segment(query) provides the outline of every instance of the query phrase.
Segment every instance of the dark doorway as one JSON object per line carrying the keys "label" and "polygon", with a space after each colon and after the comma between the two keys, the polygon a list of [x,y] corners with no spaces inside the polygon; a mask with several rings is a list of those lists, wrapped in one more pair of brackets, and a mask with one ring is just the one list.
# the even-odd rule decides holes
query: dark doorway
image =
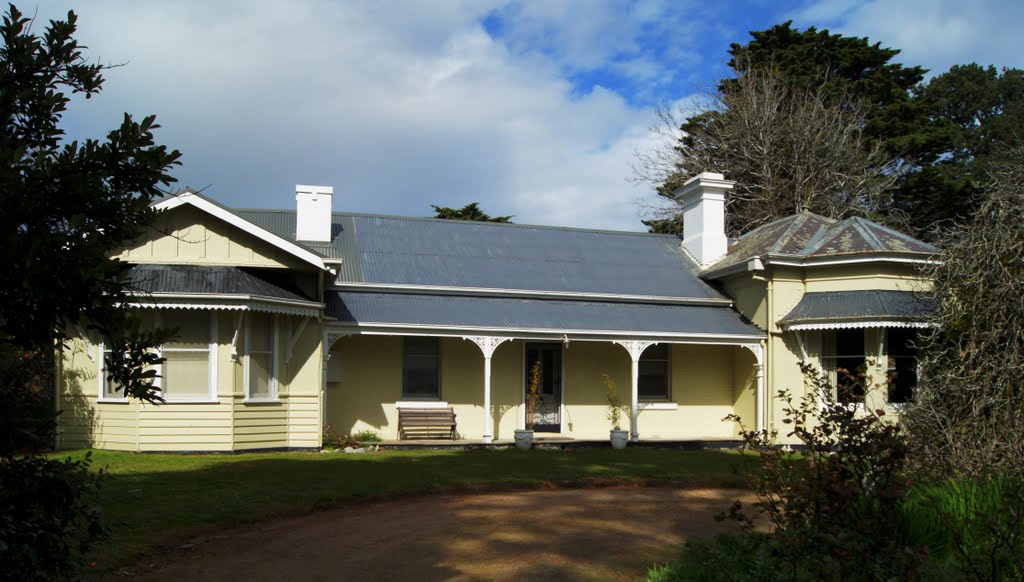
{"label": "dark doorway", "polygon": [[561,417],[560,413],[562,398],[562,343],[526,343],[526,349],[524,389],[528,391],[530,387],[530,376],[535,364],[540,362],[540,379],[537,404],[533,420],[533,431],[538,432],[561,432]]}

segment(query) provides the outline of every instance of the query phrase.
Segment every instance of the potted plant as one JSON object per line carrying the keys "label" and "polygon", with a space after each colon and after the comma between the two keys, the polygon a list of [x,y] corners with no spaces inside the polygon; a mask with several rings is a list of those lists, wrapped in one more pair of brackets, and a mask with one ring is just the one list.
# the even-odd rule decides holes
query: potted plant
{"label": "potted plant", "polygon": [[621,419],[624,414],[629,414],[630,409],[629,405],[625,404],[618,395],[615,381],[607,374],[603,374],[604,381],[606,385],[606,401],[607,405],[606,418],[612,423],[612,429],[610,432],[610,439],[613,449],[620,450],[624,449],[627,445],[629,440],[629,430],[621,430]]}
{"label": "potted plant", "polygon": [[531,368],[529,383],[526,398],[526,430],[518,429],[514,431],[515,441],[517,448],[524,450],[529,450],[532,446],[533,436],[534,416],[536,409],[538,399],[542,372],[541,363],[538,359]]}

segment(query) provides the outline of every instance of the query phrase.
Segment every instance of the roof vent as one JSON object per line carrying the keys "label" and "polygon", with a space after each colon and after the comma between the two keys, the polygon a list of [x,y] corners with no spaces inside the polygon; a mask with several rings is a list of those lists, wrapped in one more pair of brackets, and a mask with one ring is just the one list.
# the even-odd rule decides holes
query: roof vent
{"label": "roof vent", "polygon": [[297,206],[296,225],[296,240],[300,241],[330,243],[332,239],[331,232],[333,187],[326,186],[296,185],[296,202]]}
{"label": "roof vent", "polygon": [[683,248],[704,268],[712,264],[728,252],[728,242],[725,231],[725,193],[734,187],[735,181],[725,180],[724,175],[719,173],[704,172],[687,180],[674,194],[683,207]]}

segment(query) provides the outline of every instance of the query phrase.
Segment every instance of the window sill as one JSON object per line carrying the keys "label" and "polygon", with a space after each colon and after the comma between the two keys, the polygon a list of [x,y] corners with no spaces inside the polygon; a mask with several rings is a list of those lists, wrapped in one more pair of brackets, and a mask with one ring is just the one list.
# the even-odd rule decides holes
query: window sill
{"label": "window sill", "polygon": [[445,401],[427,400],[422,401],[408,400],[403,401],[396,401],[395,404],[396,408],[448,408],[449,404]]}
{"label": "window sill", "polygon": [[126,398],[98,398],[96,403],[113,404],[128,404],[129,400]]}
{"label": "window sill", "polygon": [[678,404],[674,402],[638,402],[638,408],[640,411],[647,410],[678,410]]}
{"label": "window sill", "polygon": [[244,399],[242,404],[249,405],[280,405],[283,403],[278,399],[274,399],[265,398],[261,399]]}
{"label": "window sill", "polygon": [[219,400],[198,400],[200,399],[192,400],[186,399],[176,400],[172,400],[168,399],[162,404],[165,405],[188,404],[189,405],[201,404],[208,405],[215,405],[220,404]]}

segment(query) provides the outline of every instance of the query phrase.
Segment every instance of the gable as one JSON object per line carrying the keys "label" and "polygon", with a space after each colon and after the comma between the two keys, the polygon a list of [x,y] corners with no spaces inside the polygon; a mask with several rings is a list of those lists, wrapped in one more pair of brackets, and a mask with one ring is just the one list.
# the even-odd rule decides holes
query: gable
{"label": "gable", "polygon": [[313,265],[225,221],[189,204],[184,204],[162,212],[137,240],[119,253],[117,257],[122,260],[134,263],[167,264],[180,264],[274,268],[311,269]]}

